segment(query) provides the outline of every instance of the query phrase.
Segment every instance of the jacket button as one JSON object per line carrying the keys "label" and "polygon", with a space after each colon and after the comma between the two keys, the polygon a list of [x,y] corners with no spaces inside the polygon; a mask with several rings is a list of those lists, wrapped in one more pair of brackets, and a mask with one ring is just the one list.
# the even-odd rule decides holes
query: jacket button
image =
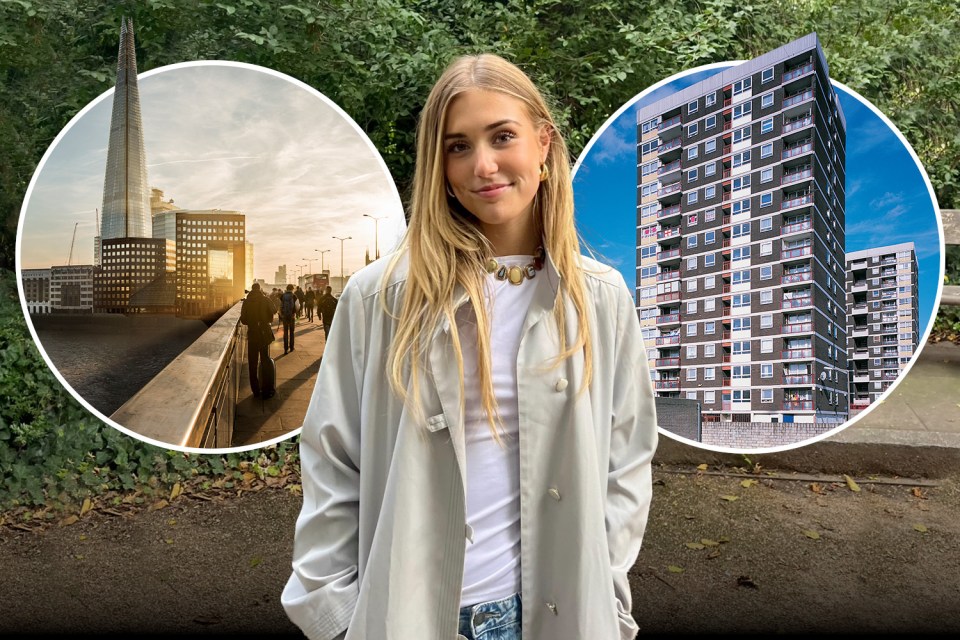
{"label": "jacket button", "polygon": [[548,492],[550,496],[556,500],[556,501],[560,501],[561,499],[561,495],[559,491],[556,487],[551,487]]}
{"label": "jacket button", "polygon": [[556,383],[555,387],[556,391],[561,392],[566,389],[568,385],[568,381],[564,378],[560,378]]}
{"label": "jacket button", "polygon": [[548,602],[544,604],[546,604],[547,608],[551,610],[554,615],[558,615],[557,605],[552,602]]}

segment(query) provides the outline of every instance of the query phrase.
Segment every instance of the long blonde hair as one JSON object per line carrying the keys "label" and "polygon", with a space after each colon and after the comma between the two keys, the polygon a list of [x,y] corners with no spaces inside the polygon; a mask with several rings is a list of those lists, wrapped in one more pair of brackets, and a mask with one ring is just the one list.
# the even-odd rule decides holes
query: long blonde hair
{"label": "long blonde hair", "polygon": [[[536,129],[546,125],[551,137],[545,164],[550,178],[541,182],[534,200],[533,214],[546,251],[561,276],[562,283],[552,308],[561,341],[555,364],[583,350],[585,366],[582,390],[589,385],[592,375],[592,347],[587,315],[584,278],[580,262],[580,244],[573,221],[574,206],[569,153],[543,97],[523,70],[493,54],[460,57],[447,67],[429,94],[418,123],[416,160],[409,225],[399,249],[387,271],[387,279],[403,253],[409,254],[409,267],[396,334],[390,348],[387,373],[393,389],[421,419],[421,408],[415,405],[419,396],[418,371],[427,361],[426,351],[437,328],[443,323],[449,325],[460,375],[461,399],[464,391],[463,357],[455,316],[454,298],[457,285],[462,286],[474,311],[477,325],[478,380],[482,406],[489,420],[494,438],[498,440],[499,415],[492,385],[489,320],[484,294],[485,262],[494,252],[470,213],[446,193],[443,137],[448,109],[457,95],[471,88],[503,93],[523,102]],[[564,295],[570,299],[576,311],[578,331],[574,344],[566,345]]]}

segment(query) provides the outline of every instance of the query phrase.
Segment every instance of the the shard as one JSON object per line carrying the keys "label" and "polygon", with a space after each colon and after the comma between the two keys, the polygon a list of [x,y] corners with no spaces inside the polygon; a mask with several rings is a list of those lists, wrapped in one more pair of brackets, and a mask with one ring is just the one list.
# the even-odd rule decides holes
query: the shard
{"label": "the shard", "polygon": [[132,19],[123,18],[121,26],[116,82],[114,94],[103,196],[101,235],[103,240],[118,238],[141,237],[152,237],[152,226],[150,220],[150,191],[147,178],[146,161],[137,78],[137,70]]}

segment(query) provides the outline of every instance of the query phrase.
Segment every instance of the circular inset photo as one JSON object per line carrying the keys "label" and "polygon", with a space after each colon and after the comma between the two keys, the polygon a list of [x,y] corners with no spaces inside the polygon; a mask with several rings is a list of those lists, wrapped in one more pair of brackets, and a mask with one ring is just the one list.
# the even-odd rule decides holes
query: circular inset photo
{"label": "circular inset photo", "polygon": [[588,144],[576,165],[574,182],[580,230],[588,244],[635,285],[635,305],[643,329],[661,434],[695,446],[728,453],[756,453],[796,448],[839,432],[876,407],[910,368],[930,332],[943,278],[942,228],[932,186],[914,151],[888,119],[866,100],[830,77],[827,59],[814,33],[751,60],[710,65],[673,76],[642,92],[611,117]]}
{"label": "circular inset photo", "polygon": [[264,446],[299,434],[340,293],[353,272],[395,248],[406,226],[401,201],[387,167],[366,134],[336,104],[307,85],[269,69],[231,62],[195,62],[165,66],[137,76],[132,27],[126,23],[121,34],[116,86],[83,109],[54,140],[33,176],[21,213],[17,244],[17,265],[22,305],[33,337],[58,379],[86,408],[117,429],[152,444],[187,452],[227,452]]}

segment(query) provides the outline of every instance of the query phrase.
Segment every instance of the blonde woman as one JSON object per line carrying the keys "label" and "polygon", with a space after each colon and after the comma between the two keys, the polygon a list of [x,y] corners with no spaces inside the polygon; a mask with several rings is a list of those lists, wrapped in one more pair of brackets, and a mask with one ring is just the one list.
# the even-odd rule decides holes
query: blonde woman
{"label": "blonde woman", "polygon": [[432,90],[420,118],[409,228],[398,253],[355,274],[344,289],[300,440],[304,503],[295,531],[293,572],[281,598],[289,617],[311,638],[381,639],[556,640],[633,638],[637,632],[627,574],[638,554],[651,499],[651,461],[656,444],[654,405],[639,324],[630,292],[619,273],[581,256],[575,230],[569,155],[540,93],[521,70],[497,56],[461,57],[448,67]]}

